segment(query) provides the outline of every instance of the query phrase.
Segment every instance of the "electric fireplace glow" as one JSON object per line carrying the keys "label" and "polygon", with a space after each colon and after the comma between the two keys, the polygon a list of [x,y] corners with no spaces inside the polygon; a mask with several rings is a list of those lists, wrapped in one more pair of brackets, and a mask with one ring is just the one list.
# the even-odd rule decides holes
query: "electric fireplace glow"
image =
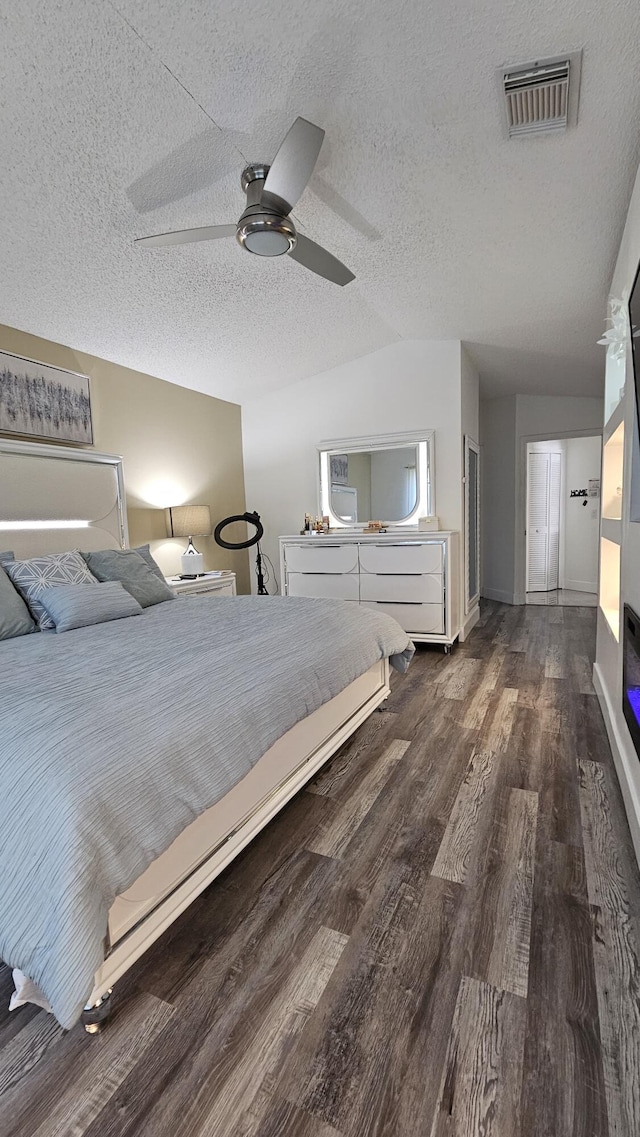
{"label": "electric fireplace glow", "polygon": [[637,753],[640,758],[640,619],[631,607],[625,603],[624,608],[623,631],[623,712]]}

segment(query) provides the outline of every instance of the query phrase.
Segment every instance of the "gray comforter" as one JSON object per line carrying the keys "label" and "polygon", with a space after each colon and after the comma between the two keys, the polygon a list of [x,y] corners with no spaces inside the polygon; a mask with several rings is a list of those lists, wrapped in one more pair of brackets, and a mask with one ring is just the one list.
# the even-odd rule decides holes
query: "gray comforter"
{"label": "gray comforter", "polygon": [[147,610],[142,615],[62,634],[41,633],[0,643],[0,959],[26,973],[44,993],[63,1027],[72,1027],[91,992],[95,972],[101,963],[109,907],[192,820],[224,795],[280,736],[386,655],[402,671],[414,652],[407,636],[393,619],[356,604],[289,598],[182,598]]}

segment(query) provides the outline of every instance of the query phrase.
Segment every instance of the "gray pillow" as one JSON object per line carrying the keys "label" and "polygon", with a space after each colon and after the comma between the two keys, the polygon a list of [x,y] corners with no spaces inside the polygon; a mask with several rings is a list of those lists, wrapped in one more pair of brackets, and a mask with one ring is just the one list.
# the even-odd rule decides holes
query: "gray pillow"
{"label": "gray pillow", "polygon": [[6,574],[4,569],[0,567],[0,640],[12,638],[27,634],[36,630],[36,626],[26,605]]}
{"label": "gray pillow", "polygon": [[6,552],[0,552],[0,565],[4,564],[15,559],[14,554],[11,550]]}
{"label": "gray pillow", "polygon": [[165,577],[160,567],[155,560],[151,553],[149,544],[137,547],[134,547],[133,551],[137,552],[145,561],[156,575],[165,583]]}
{"label": "gray pillow", "polygon": [[106,550],[84,553],[84,558],[89,568],[96,578],[101,581],[120,581],[124,587],[138,602],[144,608],[168,600],[176,599],[176,593],[149,566],[145,559],[133,549],[126,550]]}
{"label": "gray pillow", "polygon": [[40,593],[39,600],[51,618],[58,633],[104,622],[141,614],[142,610],[141,606],[119,581],[112,582],[63,585],[47,587]]}
{"label": "gray pillow", "polygon": [[89,583],[96,584],[95,580],[78,550],[21,560],[16,560],[5,563],[4,569],[27,604],[32,615],[37,622],[41,630],[54,629],[54,623],[39,600],[40,593],[47,587],[54,585]]}

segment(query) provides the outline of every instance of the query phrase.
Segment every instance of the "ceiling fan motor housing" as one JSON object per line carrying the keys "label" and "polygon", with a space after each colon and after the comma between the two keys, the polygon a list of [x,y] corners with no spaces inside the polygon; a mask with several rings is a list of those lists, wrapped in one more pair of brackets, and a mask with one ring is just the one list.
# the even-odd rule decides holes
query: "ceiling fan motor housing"
{"label": "ceiling fan motor housing", "polygon": [[220,224],[151,235],[135,240],[136,246],[153,247],[225,239],[235,236],[239,244],[247,251],[262,257],[274,257],[289,254],[293,260],[318,276],[342,286],[353,280],[355,275],[332,254],[303,234],[298,235],[290,213],[307,186],[316,163],[325,134],[323,129],[298,115],[285,136],[271,164],[257,163],[246,166],[241,175],[242,188],[246,196],[246,205],[238,224]]}
{"label": "ceiling fan motor housing", "polygon": [[245,168],[241,177],[242,187],[247,197],[247,207],[238,223],[236,237],[239,244],[248,251],[259,256],[272,257],[287,254],[295,247],[297,239],[296,230],[289,217],[271,207],[264,205],[261,200],[264,183],[269,167],[265,165],[255,164]]}

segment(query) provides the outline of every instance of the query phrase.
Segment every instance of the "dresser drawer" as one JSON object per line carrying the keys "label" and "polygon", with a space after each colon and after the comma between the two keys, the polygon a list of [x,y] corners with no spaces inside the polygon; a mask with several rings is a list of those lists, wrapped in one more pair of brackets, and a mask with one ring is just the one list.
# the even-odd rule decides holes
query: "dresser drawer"
{"label": "dresser drawer", "polygon": [[360,545],[360,568],[362,573],[393,574],[410,574],[443,573],[443,547],[441,542],[428,543],[418,544],[369,545],[364,543]]}
{"label": "dresser drawer", "polygon": [[393,617],[408,634],[445,634],[443,605],[430,603],[416,604],[368,602],[363,602],[366,606],[385,613]]}
{"label": "dresser drawer", "polygon": [[443,604],[443,576],[435,574],[407,575],[378,574],[362,574],[360,578],[360,600],[365,601],[374,601]]}
{"label": "dresser drawer", "polygon": [[358,574],[350,575],[335,575],[319,573],[293,573],[289,572],[287,578],[287,590],[289,596],[331,598],[358,601],[359,597],[359,578]]}
{"label": "dresser drawer", "polygon": [[169,585],[181,599],[194,596],[206,596],[211,597],[236,596],[235,574],[231,572],[225,572],[219,575],[210,574],[194,579],[165,578]]}
{"label": "dresser drawer", "polygon": [[357,545],[340,545],[325,544],[323,537],[315,538],[307,538],[307,544],[301,545],[286,545],[285,550],[285,560],[288,573],[347,573],[357,571],[358,563],[358,550]]}
{"label": "dresser drawer", "polygon": [[231,596],[235,595],[233,583],[229,581],[213,586],[207,586],[178,589],[178,596],[182,599],[195,596],[207,596],[212,597]]}

